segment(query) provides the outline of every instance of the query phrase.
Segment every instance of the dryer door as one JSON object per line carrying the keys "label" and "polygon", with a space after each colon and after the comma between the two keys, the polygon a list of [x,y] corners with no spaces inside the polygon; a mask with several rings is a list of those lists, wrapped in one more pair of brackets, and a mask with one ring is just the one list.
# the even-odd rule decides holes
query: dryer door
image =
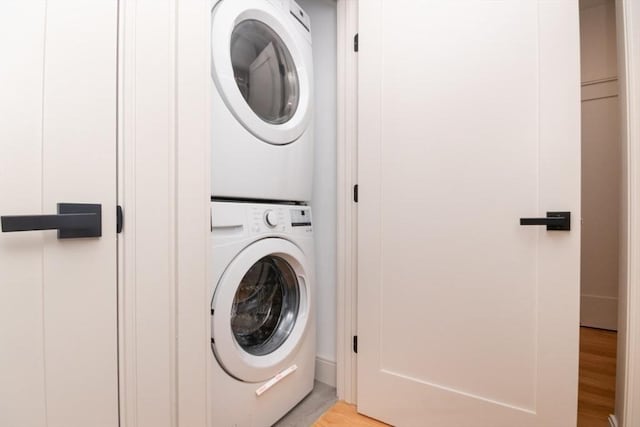
{"label": "dryer door", "polygon": [[311,46],[292,25],[292,17],[264,0],[248,0],[243,2],[233,1],[221,1],[214,8],[212,20],[212,77],[227,106],[239,122],[252,134],[268,143],[281,145],[291,143],[301,136],[307,127],[312,113],[311,105],[312,81]]}
{"label": "dryer door", "polygon": [[216,287],[212,304],[212,346],[219,363],[231,375],[243,381],[256,382],[267,380],[290,365],[299,345],[304,338],[311,312],[309,273],[304,261],[304,255],[297,246],[286,240],[277,238],[269,238],[254,243],[241,252],[226,269]]}

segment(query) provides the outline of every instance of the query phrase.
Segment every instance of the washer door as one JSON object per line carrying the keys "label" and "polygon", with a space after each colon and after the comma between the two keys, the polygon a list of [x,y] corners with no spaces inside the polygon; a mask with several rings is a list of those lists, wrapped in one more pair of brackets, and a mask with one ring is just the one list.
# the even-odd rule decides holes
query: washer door
{"label": "washer door", "polygon": [[288,17],[282,18],[283,13],[265,0],[246,0],[241,2],[231,0],[219,2],[214,9],[212,20],[212,77],[226,105],[240,123],[252,134],[268,143],[280,145],[291,143],[300,137],[307,127],[311,116],[311,66],[305,58],[309,54],[304,49],[310,49],[309,45],[291,26]]}
{"label": "washer door", "polygon": [[240,380],[248,382],[259,382],[269,379],[287,367],[305,335],[310,309],[310,294],[307,269],[304,263],[304,255],[297,246],[286,240],[277,238],[269,238],[254,243],[241,252],[228,267],[217,284],[212,303],[212,346],[219,363],[231,375]]}

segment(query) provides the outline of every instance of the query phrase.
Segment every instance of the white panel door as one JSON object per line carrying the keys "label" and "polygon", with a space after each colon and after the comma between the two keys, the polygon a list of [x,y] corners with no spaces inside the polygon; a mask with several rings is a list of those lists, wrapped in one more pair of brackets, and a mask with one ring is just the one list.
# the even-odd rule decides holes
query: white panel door
{"label": "white panel door", "polygon": [[0,232],[0,426],[29,427],[109,427],[118,425],[116,243],[116,79],[117,1],[55,0],[5,1],[0,16],[2,64],[0,72],[0,216],[57,214],[57,203],[89,203],[102,205],[102,237],[58,239],[56,231]]}
{"label": "white panel door", "polygon": [[[571,0],[368,0],[360,2],[359,102],[358,307],[358,411],[397,426],[480,427],[566,427],[576,424],[577,402],[580,245],[580,116],[578,2]],[[548,211],[571,211],[571,231],[548,231],[542,226],[520,226],[520,217],[545,218]]]}

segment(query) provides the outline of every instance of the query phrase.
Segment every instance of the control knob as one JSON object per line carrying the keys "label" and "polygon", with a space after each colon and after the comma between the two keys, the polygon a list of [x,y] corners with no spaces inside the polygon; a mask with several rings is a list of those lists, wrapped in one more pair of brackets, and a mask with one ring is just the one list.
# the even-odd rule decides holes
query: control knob
{"label": "control knob", "polygon": [[272,210],[267,210],[264,215],[264,219],[266,224],[270,227],[274,227],[278,225],[278,220],[276,212]]}

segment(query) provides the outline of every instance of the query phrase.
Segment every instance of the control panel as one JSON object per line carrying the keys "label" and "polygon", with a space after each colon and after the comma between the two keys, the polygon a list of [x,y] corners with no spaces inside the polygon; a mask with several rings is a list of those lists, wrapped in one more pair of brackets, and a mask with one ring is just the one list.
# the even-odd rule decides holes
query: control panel
{"label": "control panel", "polygon": [[277,233],[307,233],[312,231],[311,209],[307,206],[287,206],[269,205],[271,206],[259,207],[255,206],[248,209],[248,218],[250,234]]}
{"label": "control panel", "polygon": [[266,208],[260,207],[253,207],[249,210],[250,214],[249,223],[252,234],[257,234],[267,232],[286,232],[286,212],[284,208],[275,206],[273,207]]}
{"label": "control panel", "polygon": [[291,208],[291,227],[307,227],[312,225],[311,216],[311,212],[309,207],[302,207],[298,208]]}

